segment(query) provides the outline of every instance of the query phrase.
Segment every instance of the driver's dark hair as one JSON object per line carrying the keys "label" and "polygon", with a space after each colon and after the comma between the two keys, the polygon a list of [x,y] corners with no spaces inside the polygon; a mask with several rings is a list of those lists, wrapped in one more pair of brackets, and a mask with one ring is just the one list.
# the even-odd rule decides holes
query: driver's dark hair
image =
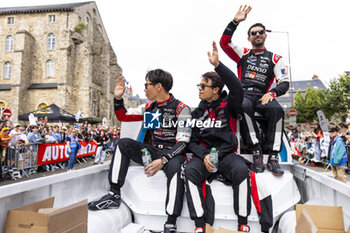
{"label": "driver's dark hair", "polygon": [[266,29],[264,25],[261,23],[256,23],[252,25],[248,30],[248,36],[250,36],[250,32],[253,27],[257,27],[257,26],[261,27],[265,30]]}
{"label": "driver's dark hair", "polygon": [[172,75],[168,72],[161,69],[156,69],[154,70],[148,71],[145,77],[145,80],[148,80],[153,83],[161,83],[161,84],[167,93],[168,92],[171,90],[173,84],[173,80]]}
{"label": "driver's dark hair", "polygon": [[202,75],[202,76],[207,83],[210,78],[212,85],[213,86],[218,87],[219,89],[219,90],[218,94],[220,95],[224,86],[224,84],[220,76],[215,72],[206,72],[206,73]]}

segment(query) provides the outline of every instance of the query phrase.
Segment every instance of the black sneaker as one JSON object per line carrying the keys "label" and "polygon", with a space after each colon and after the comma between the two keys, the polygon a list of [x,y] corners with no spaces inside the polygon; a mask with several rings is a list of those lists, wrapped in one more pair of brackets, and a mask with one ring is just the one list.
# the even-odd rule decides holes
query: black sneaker
{"label": "black sneaker", "polygon": [[101,210],[106,209],[119,208],[119,207],[121,203],[121,198],[119,195],[115,195],[111,192],[108,193],[108,194],[99,199],[99,200],[88,203],[88,206],[89,210]]}
{"label": "black sneaker", "polygon": [[163,233],[176,233],[177,231],[176,232],[177,228],[176,225],[172,224],[166,224],[164,225],[164,229]]}
{"label": "black sneaker", "polygon": [[264,168],[263,159],[263,154],[258,150],[253,152],[253,171],[257,173],[261,173],[264,172],[265,166]]}
{"label": "black sneaker", "polygon": [[279,161],[278,159],[278,155],[271,154],[273,155],[269,155],[267,166],[268,170],[272,172],[274,175],[279,176],[280,176],[284,174],[284,170],[282,169],[281,168],[278,161]]}

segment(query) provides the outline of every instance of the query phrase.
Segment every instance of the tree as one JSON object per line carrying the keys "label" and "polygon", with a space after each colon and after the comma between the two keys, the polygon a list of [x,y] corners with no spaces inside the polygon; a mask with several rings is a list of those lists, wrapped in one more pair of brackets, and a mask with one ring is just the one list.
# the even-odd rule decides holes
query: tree
{"label": "tree", "polygon": [[317,119],[317,115],[316,114],[317,110],[322,109],[323,97],[322,91],[311,88],[310,84],[308,84],[308,86],[304,96],[303,95],[301,90],[299,89],[294,98],[293,106],[297,111],[298,112],[297,117],[297,122],[299,123],[312,122]]}
{"label": "tree", "polygon": [[304,106],[305,101],[304,97],[300,88],[295,95],[294,97],[294,101],[292,107],[296,110],[298,114],[297,115],[297,121],[298,123],[303,122],[305,122],[304,115],[305,104]]}
{"label": "tree", "polygon": [[322,104],[322,108],[327,118],[334,116],[340,118],[344,121],[347,113],[350,109],[350,74],[346,74],[334,79],[330,82],[329,89],[324,92],[324,100]]}

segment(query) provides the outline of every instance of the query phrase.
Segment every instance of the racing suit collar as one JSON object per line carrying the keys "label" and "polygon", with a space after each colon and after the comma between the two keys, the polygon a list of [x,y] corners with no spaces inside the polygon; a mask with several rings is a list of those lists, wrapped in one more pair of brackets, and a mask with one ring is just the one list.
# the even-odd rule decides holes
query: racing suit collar
{"label": "racing suit collar", "polygon": [[252,49],[252,53],[255,55],[259,55],[263,54],[266,50],[266,48],[264,49]]}
{"label": "racing suit collar", "polygon": [[226,91],[222,91],[222,92],[217,100],[213,101],[209,103],[206,101],[204,101],[202,100],[199,105],[198,108],[207,108],[207,109],[211,108],[215,108],[219,106],[224,98],[227,96],[227,92]]}
{"label": "racing suit collar", "polygon": [[174,96],[170,93],[169,92],[170,96],[167,100],[166,100],[162,102],[156,102],[156,105],[159,106],[165,106],[169,104],[174,101]]}
{"label": "racing suit collar", "polygon": [[219,106],[222,101],[223,97],[222,98],[222,94],[221,94],[218,99],[209,103],[207,102],[205,102],[205,106],[207,109],[211,108],[215,108]]}

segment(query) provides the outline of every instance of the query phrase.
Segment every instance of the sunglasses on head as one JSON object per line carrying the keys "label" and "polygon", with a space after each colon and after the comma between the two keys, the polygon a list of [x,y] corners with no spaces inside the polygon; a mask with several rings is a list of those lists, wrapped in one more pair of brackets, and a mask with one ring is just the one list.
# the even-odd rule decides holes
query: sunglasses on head
{"label": "sunglasses on head", "polygon": [[197,88],[200,89],[204,90],[207,86],[208,87],[214,88],[217,86],[212,86],[204,84],[197,84]]}
{"label": "sunglasses on head", "polygon": [[145,88],[146,89],[147,89],[149,85],[156,85],[158,83],[146,83],[144,84]]}
{"label": "sunglasses on head", "polygon": [[265,34],[265,30],[261,29],[263,30],[251,31],[250,35],[251,34],[253,36],[257,35],[258,32],[260,35],[264,35]]}

